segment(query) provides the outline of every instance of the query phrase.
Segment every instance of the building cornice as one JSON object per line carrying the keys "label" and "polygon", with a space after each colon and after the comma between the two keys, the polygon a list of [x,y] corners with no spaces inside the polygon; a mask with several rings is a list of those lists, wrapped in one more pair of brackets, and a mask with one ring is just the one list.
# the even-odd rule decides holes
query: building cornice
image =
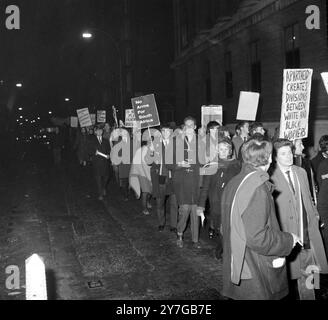
{"label": "building cornice", "polygon": [[304,0],[261,0],[259,3],[251,7],[246,11],[242,11],[238,10],[228,21],[220,21],[210,30],[201,31],[194,39],[191,45],[183,51],[180,54],[171,65],[173,69],[184,63],[194,56],[200,53],[214,45],[218,45],[226,39],[251,26],[256,24],[274,14],[297,2],[300,2]]}

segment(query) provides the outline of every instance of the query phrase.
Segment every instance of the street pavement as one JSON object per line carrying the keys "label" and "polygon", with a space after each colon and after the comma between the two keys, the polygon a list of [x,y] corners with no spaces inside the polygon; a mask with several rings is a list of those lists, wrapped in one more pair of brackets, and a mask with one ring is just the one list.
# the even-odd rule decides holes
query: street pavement
{"label": "street pavement", "polygon": [[9,265],[19,266],[20,280],[19,288],[9,289],[5,285],[0,291],[0,300],[18,300],[25,299],[25,260],[35,252],[45,261],[49,299],[88,299],[136,299],[140,300],[159,299],[202,299],[211,300],[224,299],[220,294],[221,286],[221,263],[215,259],[213,252],[215,241],[207,239],[207,230],[201,231],[202,250],[192,248],[190,229],[185,232],[185,248],[176,247],[176,235],[169,231],[169,226],[159,233],[155,209],[151,209],[151,215],[145,217],[141,212],[140,201],[133,197],[128,201],[124,201],[117,185],[112,178],[108,187],[108,193],[104,201],[97,200],[91,167],[80,167],[75,158],[67,155],[60,167],[53,166],[50,151],[31,146],[27,151],[16,152],[14,157],[5,164],[5,170],[1,170],[0,191],[0,204],[1,208],[0,225],[0,283],[5,284],[8,275],[5,271]]}
{"label": "street pavement", "polygon": [[[36,252],[42,258],[46,268],[48,299],[67,300],[122,300],[178,299],[191,300],[225,300],[220,294],[222,284],[221,273],[222,263],[214,258],[215,240],[207,239],[207,228],[202,228],[200,234],[202,249],[193,249],[191,241],[190,227],[185,232],[185,246],[181,248],[176,247],[176,235],[170,232],[168,225],[162,233],[157,230],[158,224],[155,210],[151,209],[151,215],[143,216],[140,201],[132,197],[125,202],[118,186],[112,177],[108,187],[108,193],[103,202],[98,200],[90,166],[80,168],[75,157],[69,152],[65,153],[62,164],[58,166],[53,165],[50,150],[32,145],[24,149],[15,148],[1,165],[0,178],[0,282],[3,286],[0,290],[0,300],[25,300],[25,260]],[[19,288],[6,288],[6,268],[12,265],[18,266],[20,273]],[[320,288],[317,292],[317,299],[328,299],[327,281],[323,278],[320,282]]]}

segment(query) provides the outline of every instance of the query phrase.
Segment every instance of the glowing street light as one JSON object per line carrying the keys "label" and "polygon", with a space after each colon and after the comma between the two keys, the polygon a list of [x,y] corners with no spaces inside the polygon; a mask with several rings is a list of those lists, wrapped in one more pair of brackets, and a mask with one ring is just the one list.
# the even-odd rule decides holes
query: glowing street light
{"label": "glowing street light", "polygon": [[82,32],[82,37],[86,39],[89,39],[93,37],[93,35],[89,32],[84,32],[83,34]]}
{"label": "glowing street light", "polygon": [[24,109],[21,107],[19,107],[18,110],[21,111]]}
{"label": "glowing street light", "polygon": [[68,102],[71,100],[69,98],[65,98],[65,101]]}
{"label": "glowing street light", "polygon": [[22,87],[22,83],[18,83],[17,82],[16,87]]}
{"label": "glowing street light", "polygon": [[20,119],[23,119],[23,116],[20,116]]}
{"label": "glowing street light", "polygon": [[40,120],[40,117],[37,117],[38,120]]}
{"label": "glowing street light", "polygon": [[52,113],[52,111],[47,112],[49,113],[50,116]]}

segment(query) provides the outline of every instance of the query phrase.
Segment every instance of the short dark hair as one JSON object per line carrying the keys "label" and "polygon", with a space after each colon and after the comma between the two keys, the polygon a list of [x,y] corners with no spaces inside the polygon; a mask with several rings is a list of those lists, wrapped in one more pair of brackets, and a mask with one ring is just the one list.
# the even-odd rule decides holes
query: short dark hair
{"label": "short dark hair", "polygon": [[255,130],[258,128],[262,127],[263,128],[264,128],[262,123],[260,122],[254,122],[250,127],[250,134],[253,135]]}
{"label": "short dark hair", "polygon": [[220,127],[221,125],[216,121],[212,121],[208,122],[206,129],[208,133],[209,131],[209,130],[215,127]]}
{"label": "short dark hair", "polygon": [[319,145],[321,152],[326,152],[328,149],[328,135],[325,135],[321,136],[321,137],[319,141]]}
{"label": "short dark hair", "polygon": [[294,149],[294,145],[293,145],[292,141],[291,141],[287,139],[281,138],[279,138],[275,140],[273,146],[276,152],[282,147],[287,146],[289,146],[291,149],[292,150]]}
{"label": "short dark hair", "polygon": [[261,133],[257,132],[256,132],[248,139],[251,140],[256,140],[260,142],[264,140],[265,139],[263,135]]}
{"label": "short dark hair", "polygon": [[163,123],[165,124],[161,124],[160,129],[160,130],[165,129],[172,129],[169,123]]}
{"label": "short dark hair", "polygon": [[270,156],[272,153],[272,143],[266,140],[260,141],[254,139],[250,139],[250,140],[246,142],[242,145],[241,150],[242,157],[244,162],[252,165],[255,167],[263,166],[268,164],[269,162]]}

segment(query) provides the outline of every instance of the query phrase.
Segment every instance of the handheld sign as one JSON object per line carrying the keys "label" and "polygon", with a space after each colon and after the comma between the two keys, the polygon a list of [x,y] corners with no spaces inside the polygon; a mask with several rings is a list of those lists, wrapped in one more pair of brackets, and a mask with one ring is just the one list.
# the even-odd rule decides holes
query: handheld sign
{"label": "handheld sign", "polygon": [[208,106],[202,106],[201,109],[201,121],[202,127],[206,127],[209,122],[212,121],[217,121],[221,126],[223,121],[223,117],[222,106],[220,105],[210,105]]}
{"label": "handheld sign", "polygon": [[100,123],[105,123],[106,121],[106,111],[104,110],[97,110],[97,122]]}
{"label": "handheld sign", "polygon": [[125,127],[130,128],[128,127],[133,127],[134,125],[134,121],[136,121],[134,111],[133,109],[126,109],[125,112]]}
{"label": "handheld sign", "polygon": [[136,121],[140,121],[141,127],[141,129],[146,128],[154,127],[160,125],[160,122],[156,103],[155,99],[154,94],[149,94],[151,95],[140,96],[142,97],[132,98],[131,100],[135,115]]}
{"label": "handheld sign", "polygon": [[88,108],[84,108],[82,109],[78,109],[77,112],[78,117],[80,124],[81,127],[85,127],[92,126],[92,123]]}
{"label": "handheld sign", "polygon": [[73,128],[77,128],[78,126],[78,118],[76,117],[70,117],[70,126]]}
{"label": "handheld sign", "polygon": [[241,91],[240,94],[238,109],[237,116],[236,120],[240,120],[255,121],[258,107],[258,105],[260,94],[256,92],[249,92]]}
{"label": "handheld sign", "polygon": [[328,95],[328,72],[322,72],[321,74],[325,88],[326,88],[327,93]]}
{"label": "handheld sign", "polygon": [[281,112],[280,129],[280,133],[279,137],[291,140],[307,138],[308,134],[308,126],[309,108],[311,88],[311,84],[313,69],[284,69],[284,75]]}

